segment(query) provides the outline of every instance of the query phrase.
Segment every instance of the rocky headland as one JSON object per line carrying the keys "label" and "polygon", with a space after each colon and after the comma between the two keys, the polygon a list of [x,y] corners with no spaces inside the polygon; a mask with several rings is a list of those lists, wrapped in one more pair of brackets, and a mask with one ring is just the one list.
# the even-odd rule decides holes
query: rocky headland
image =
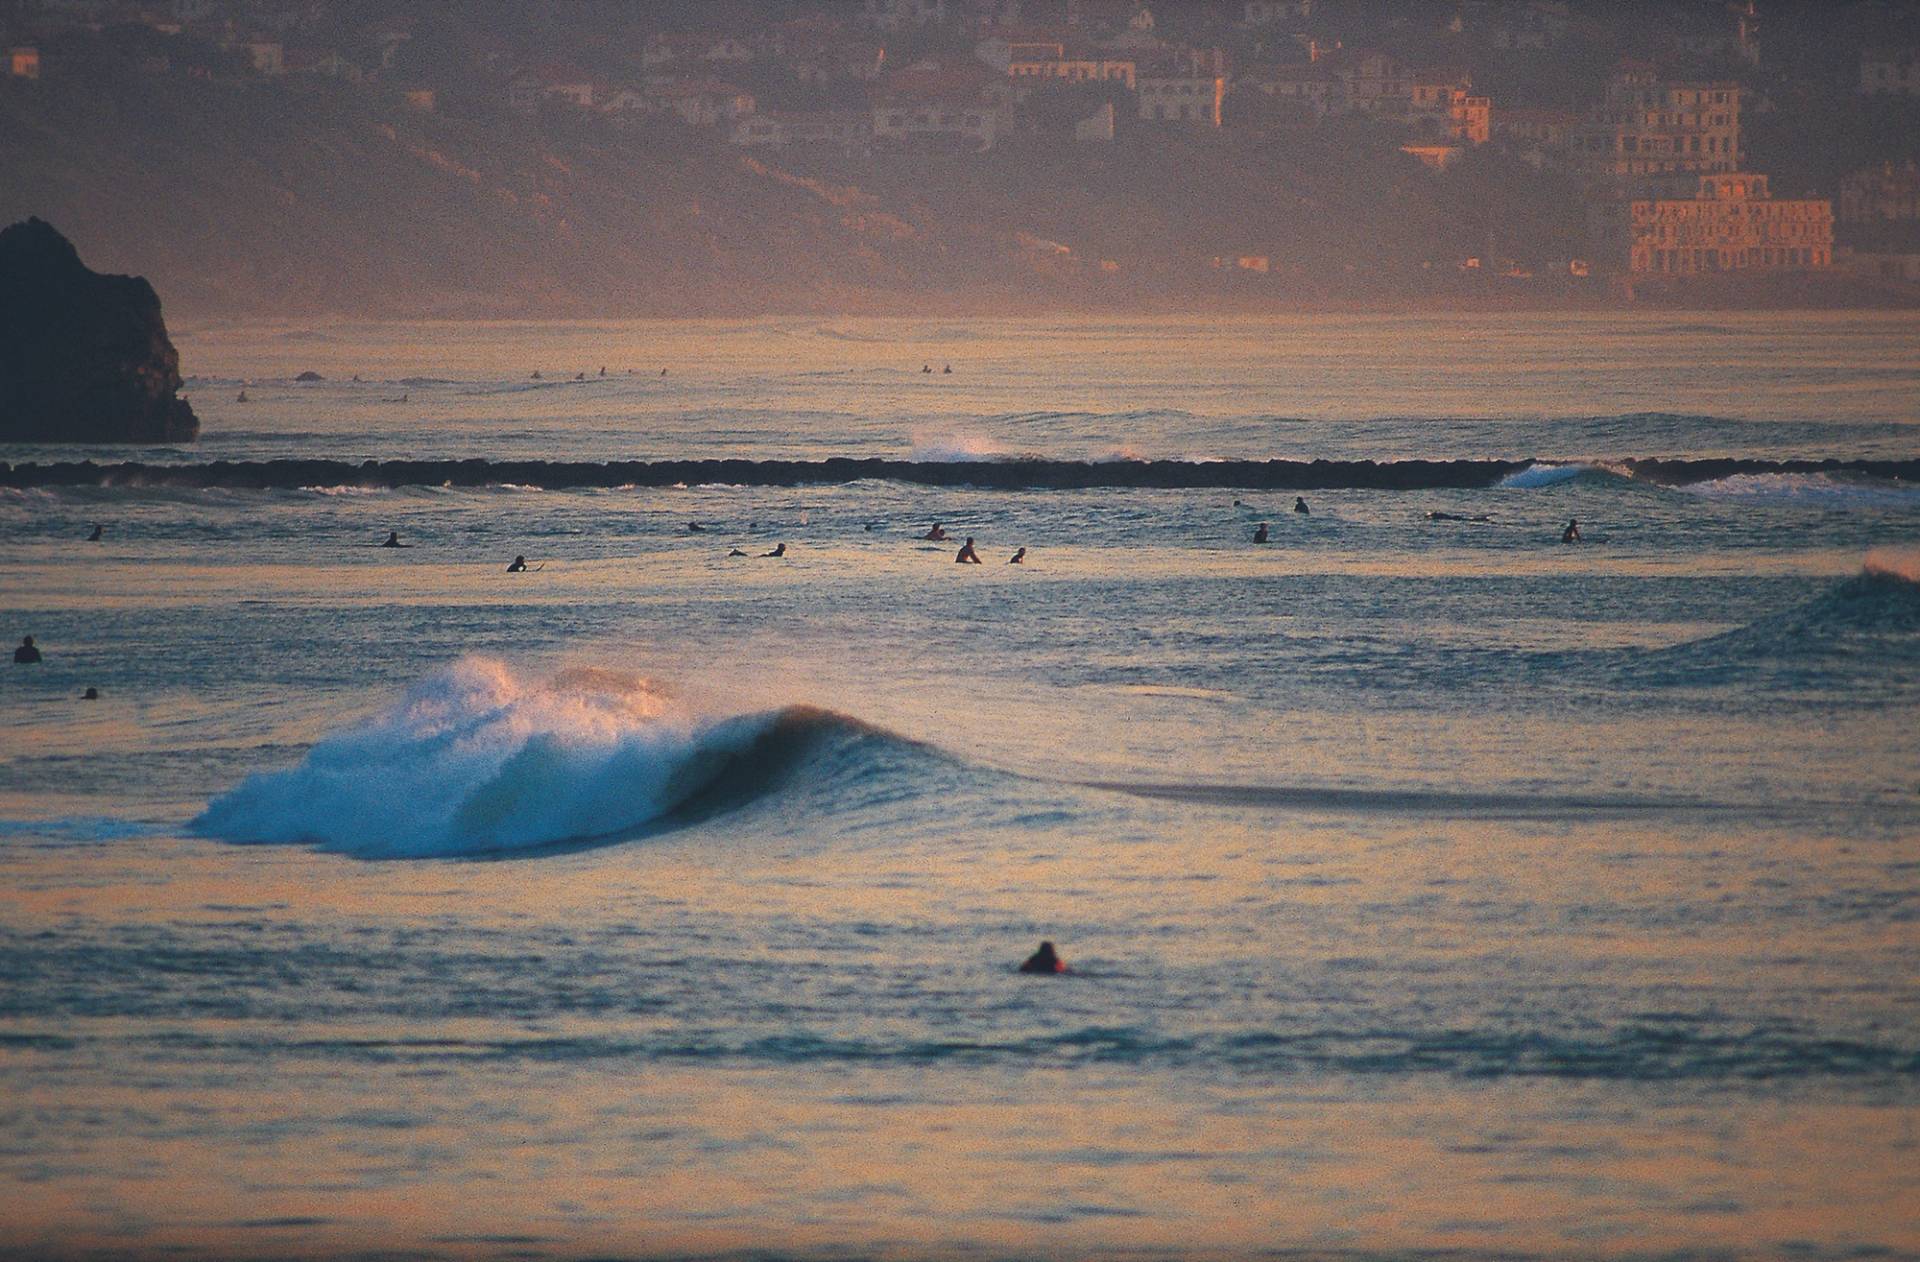
{"label": "rocky headland", "polygon": [[189,404],[177,395],[182,382],[177,351],[167,335],[158,295],[144,278],[95,273],[82,262],[75,247],[49,223],[33,217],[0,231],[0,443],[175,443],[195,440],[200,425]]}

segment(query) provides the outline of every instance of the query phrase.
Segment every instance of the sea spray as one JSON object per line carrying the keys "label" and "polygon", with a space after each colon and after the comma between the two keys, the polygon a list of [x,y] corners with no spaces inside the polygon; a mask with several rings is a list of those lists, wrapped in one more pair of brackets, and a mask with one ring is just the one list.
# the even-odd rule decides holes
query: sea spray
{"label": "sea spray", "polygon": [[699,717],[651,681],[606,670],[569,670],[547,678],[528,678],[497,660],[470,656],[422,680],[392,706],[319,742],[297,768],[255,775],[211,803],[193,824],[205,835],[241,842],[307,843],[365,857],[430,857],[505,851],[619,834],[655,821],[702,790],[780,721],[778,712],[713,719]]}
{"label": "sea spray", "polygon": [[1864,570],[1867,575],[1888,580],[1897,580],[1920,587],[1920,546],[1905,548],[1878,548],[1868,554],[1864,563]]}

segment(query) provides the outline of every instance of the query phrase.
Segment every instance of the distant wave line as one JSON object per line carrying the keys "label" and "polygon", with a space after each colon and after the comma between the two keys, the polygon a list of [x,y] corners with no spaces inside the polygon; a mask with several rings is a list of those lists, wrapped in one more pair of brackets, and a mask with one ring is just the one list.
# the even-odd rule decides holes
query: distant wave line
{"label": "distant wave line", "polygon": [[[1356,489],[1401,490],[1486,489],[1530,468],[1578,461],[1463,459],[1439,460],[1077,460],[1026,458],[936,461],[836,457],[818,460],[721,459],[583,462],[535,460],[310,460],[218,461],[185,464],[68,462],[0,464],[0,486],[16,489],[83,486],[261,490],[336,487],[402,488],[422,486],[477,488],[510,484],[547,490],[645,488],[711,484],[786,487],[882,480],[936,487],[967,487],[995,490],[1170,489],[1313,490]],[[1742,475],[1829,473],[1920,483],[1920,459],[1869,460],[1655,459],[1608,461],[1606,467],[1638,480],[1664,485],[1685,485]]]}

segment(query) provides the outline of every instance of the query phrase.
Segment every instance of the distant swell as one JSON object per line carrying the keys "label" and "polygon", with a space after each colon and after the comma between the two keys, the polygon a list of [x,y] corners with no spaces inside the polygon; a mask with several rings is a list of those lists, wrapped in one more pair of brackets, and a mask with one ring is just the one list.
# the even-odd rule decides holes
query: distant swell
{"label": "distant swell", "polygon": [[1913,551],[1879,550],[1869,555],[1860,573],[1839,581],[1809,599],[1721,633],[1633,656],[1636,685],[1694,686],[1724,681],[1752,691],[1773,685],[1795,690],[1828,687],[1860,691],[1861,671],[1872,681],[1865,695],[1885,699],[1888,704],[1906,704],[1916,679],[1914,666],[1920,658],[1920,555]]}
{"label": "distant swell", "polygon": [[[1534,1078],[1638,1083],[1741,1080],[1763,1082],[1866,1078],[1905,1084],[1920,1075],[1920,1051],[1893,1038],[1849,1038],[1791,1025],[1736,1025],[1651,1013],[1646,1019],[1573,1030],[1517,1029],[1507,1022],[1456,1028],[1238,1029],[1183,1036],[1144,1026],[1063,1026],[1057,1033],[1033,1037],[918,1039],[800,1028],[779,1035],[761,1036],[697,1025],[655,1034],[559,1036],[485,1040],[441,1036],[342,1038],[291,1042],[254,1035],[171,1033],[156,1041],[173,1054],[295,1056],[373,1064],[426,1066],[482,1062],[543,1063],[645,1062],[774,1066],[861,1065],[1151,1068],[1209,1074],[1225,1072],[1263,1077],[1313,1073],[1376,1075],[1441,1074],[1473,1079]],[[71,1052],[87,1035],[24,1035],[53,1050]],[[1084,973],[1060,984],[1104,985],[1108,979]]]}
{"label": "distant swell", "polygon": [[[288,460],[178,464],[69,462],[0,464],[0,486],[15,489],[82,486],[249,489],[451,487],[473,488],[508,484],[537,489],[656,487],[708,484],[782,487],[887,480],[929,486],[1010,490],[1122,488],[1290,490],[1339,489],[1427,490],[1552,485],[1593,466],[1534,460],[1303,461],[980,458],[942,451],[937,459],[832,458],[818,461],[715,459],[710,460],[584,462],[467,460],[379,461]],[[1853,460],[1645,459],[1610,462],[1604,468],[1639,480],[1676,486],[1758,475],[1836,474],[1920,483],[1920,460]]]}
{"label": "distant swell", "polygon": [[498,661],[472,656],[426,678],[385,711],[322,739],[296,768],[255,775],[210,803],[192,825],[201,834],[235,842],[309,844],[370,859],[477,856],[615,839],[715,815],[774,792],[801,765],[835,745],[899,741],[839,715],[798,707],[714,718],[696,715],[648,680],[603,670],[570,670],[548,678],[526,678]]}

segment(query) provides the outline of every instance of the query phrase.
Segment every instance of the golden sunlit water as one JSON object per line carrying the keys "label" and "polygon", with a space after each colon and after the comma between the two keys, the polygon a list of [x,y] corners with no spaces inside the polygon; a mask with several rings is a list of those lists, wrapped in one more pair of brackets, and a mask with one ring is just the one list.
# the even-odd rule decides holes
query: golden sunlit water
{"label": "golden sunlit water", "polygon": [[[639,488],[91,485],[0,490],[0,633],[36,636],[46,660],[0,672],[0,1254],[248,1257],[1061,1256],[1870,1257],[1920,1253],[1916,1086],[1920,1081],[1920,490],[1847,471],[1747,473],[1678,486],[1629,475],[1629,457],[1912,458],[1920,371],[1910,316],[1483,317],[1472,331],[1383,316],[1202,324],[796,321],[733,325],[201,326],[179,334],[205,436],[195,449],[104,449],[100,461],[916,457],[1550,459],[1480,488],[1291,492],[1154,488],[1000,491],[871,480]],[[1073,970],[1051,979],[1014,971],[1044,937]],[[973,535],[985,565],[952,562]]]}

